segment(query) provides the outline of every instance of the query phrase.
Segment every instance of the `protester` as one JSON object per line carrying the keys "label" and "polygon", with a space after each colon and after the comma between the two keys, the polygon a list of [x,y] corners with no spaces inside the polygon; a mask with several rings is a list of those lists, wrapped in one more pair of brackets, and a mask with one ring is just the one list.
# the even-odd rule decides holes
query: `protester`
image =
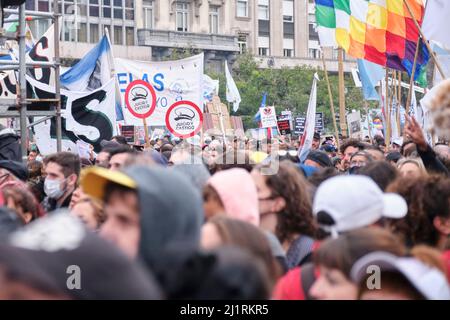
{"label": "protester", "polygon": [[448,176],[449,173],[445,166],[442,164],[429,144],[426,141],[422,129],[413,116],[412,118],[405,114],[406,123],[405,127],[404,132],[407,137],[413,141],[416,146],[418,154],[423,162],[424,165],[428,172],[433,172],[443,174]]}
{"label": "protester", "polygon": [[428,174],[421,159],[419,158],[405,158],[400,160],[397,163],[397,167],[399,172],[401,176],[417,177]]}
{"label": "protester", "polygon": [[[3,187],[0,191],[3,195],[5,206],[15,212],[25,225],[30,222],[35,219],[39,216],[38,212],[39,206],[36,200],[31,192],[26,188],[21,187],[17,186],[11,186],[7,187]],[[39,213],[42,214],[42,212]]]}
{"label": "protester", "polygon": [[233,218],[245,221],[258,226],[260,218],[258,207],[258,196],[256,187],[251,175],[245,169],[238,168],[220,171],[213,175],[208,181],[203,193],[204,201],[204,213],[207,220],[216,215],[223,214]]}
{"label": "protester", "polygon": [[[400,257],[385,251],[380,251],[376,252],[372,252],[360,258],[354,265],[351,271],[351,275],[353,282],[357,284],[359,289],[357,296],[362,300],[450,300],[450,288],[444,273],[438,268],[439,260],[435,259],[434,264],[426,263],[415,257]],[[371,266],[377,266],[381,272],[378,285],[375,289],[368,288],[367,283],[369,283],[367,272]]]}
{"label": "protester", "polygon": [[383,161],[375,161],[364,166],[359,168],[355,173],[361,175],[367,176],[371,178],[378,186],[384,193],[389,184],[393,182],[397,178],[398,174],[396,168],[387,162]]}
{"label": "protester", "polygon": [[118,147],[113,149],[109,152],[109,160],[108,158],[109,168],[112,170],[120,170],[123,166],[127,159],[132,158],[130,157],[136,153],[136,152],[127,145],[122,145]]}
{"label": "protester", "polygon": [[172,167],[173,170],[181,173],[187,177],[191,181],[195,188],[197,188],[202,194],[204,188],[206,185],[208,180],[211,176],[204,164],[177,164]]}
{"label": "protester", "polygon": [[386,156],[385,160],[389,162],[391,165],[396,166],[396,165],[401,158],[402,158],[402,154],[400,152],[396,151],[390,151]]}
{"label": "protester", "polygon": [[385,160],[385,156],[383,151],[378,147],[370,145],[369,145],[365,147],[365,152],[366,152],[371,156],[374,161],[381,161]]}
{"label": "protester", "polygon": [[46,196],[42,203],[43,208],[48,212],[50,212],[56,209],[61,208],[68,207],[70,203],[73,191],[74,191],[77,183],[80,172],[80,160],[78,155],[68,152],[61,152],[47,156],[44,160],[45,179],[44,184],[44,189]]}
{"label": "protester", "polygon": [[310,166],[316,167],[320,169],[321,168],[332,167],[332,163],[330,159],[326,153],[321,151],[315,150],[311,150],[308,154],[304,164]]}
{"label": "protester", "polygon": [[10,235],[7,243],[1,243],[0,248],[0,294],[2,298],[11,299],[147,299],[161,299],[161,292],[152,275],[136,263],[132,262],[110,244],[86,229],[81,222],[64,212],[57,214],[41,219]]}
{"label": "protester", "polygon": [[201,247],[207,250],[211,250],[222,246],[231,245],[244,249],[255,256],[255,258],[259,259],[265,264],[269,274],[272,287],[281,274],[280,268],[273,255],[267,238],[263,232],[258,228],[246,222],[228,218],[223,216],[216,216],[209,220],[202,228]]}
{"label": "protester", "polygon": [[314,262],[315,266],[318,270],[319,275],[314,282],[308,294],[313,298],[323,300],[327,299],[340,300],[353,300],[357,299],[357,286],[351,279],[351,269],[357,260],[369,253],[377,251],[383,251],[388,252],[396,256],[402,256],[406,254],[406,249],[398,239],[388,231],[380,228],[364,228],[366,229],[355,230],[339,236],[337,239],[330,239],[324,242],[317,251],[314,252]]}
{"label": "protester", "polygon": [[343,154],[342,161],[343,168],[346,172],[350,167],[350,159],[353,154],[359,151],[361,151],[365,149],[365,145],[361,142],[355,139],[348,139],[343,143],[342,143],[340,147],[340,152]]}
{"label": "protester", "polygon": [[0,160],[0,189],[5,187],[9,185],[24,185],[24,183],[28,177],[28,171],[27,167],[20,162],[18,162],[11,160]]}
{"label": "protester", "polygon": [[106,219],[103,209],[102,203],[98,200],[94,199],[90,197],[86,197],[79,200],[75,203],[71,209],[71,214],[77,217],[84,223],[86,227],[94,231],[98,230],[102,224]]}
{"label": "protester", "polygon": [[318,150],[320,146],[320,143],[321,137],[319,132],[314,132],[312,144],[312,150]]}
{"label": "protester", "polygon": [[284,161],[279,164],[278,173],[271,175],[262,175],[263,170],[263,166],[257,166],[251,173],[257,189],[259,202],[260,226],[264,229],[276,235],[285,250],[287,259],[288,267],[293,268],[307,261],[311,252],[315,234],[315,227],[311,210],[310,187],[295,165],[289,162]]}
{"label": "protester", "polygon": [[93,197],[104,201],[104,208],[106,219],[100,230],[100,235],[114,244],[130,257],[142,259],[150,271],[158,259],[163,264],[165,256],[164,252],[167,247],[176,243],[191,244],[194,249],[199,246],[202,217],[201,197],[186,178],[180,174],[167,169],[156,167],[132,166],[127,168],[123,172],[107,170],[103,168],[91,168],[84,174],[81,184],[84,192]]}
{"label": "protester", "polygon": [[450,180],[442,176],[436,175],[430,176],[407,176],[397,180],[388,187],[388,191],[396,193],[403,197],[406,201],[408,205],[408,213],[404,218],[388,222],[391,229],[402,238],[406,245],[411,246],[419,244],[425,244],[445,251],[447,241],[450,234]]}
{"label": "protester", "polygon": [[[407,204],[399,195],[390,193],[383,193],[375,183],[370,178],[357,175],[341,175],[327,180],[320,185],[315,194],[313,204],[313,212],[320,229],[317,235],[319,240],[331,235],[335,238],[351,231],[380,224],[385,217],[398,219],[405,216],[407,212]],[[279,280],[274,293],[275,299],[311,299],[312,297],[309,293],[310,289],[316,278],[315,269],[313,263],[308,263],[292,270]],[[314,248],[322,247],[316,242]]]}
{"label": "protester", "polygon": [[21,147],[19,137],[12,128],[7,128],[0,124],[0,160],[10,160],[19,162],[22,160]]}
{"label": "protester", "polygon": [[354,173],[357,168],[363,167],[367,165],[368,164],[373,162],[373,158],[372,157],[368,152],[364,151],[358,151],[353,154],[350,158],[350,164],[349,173]]}

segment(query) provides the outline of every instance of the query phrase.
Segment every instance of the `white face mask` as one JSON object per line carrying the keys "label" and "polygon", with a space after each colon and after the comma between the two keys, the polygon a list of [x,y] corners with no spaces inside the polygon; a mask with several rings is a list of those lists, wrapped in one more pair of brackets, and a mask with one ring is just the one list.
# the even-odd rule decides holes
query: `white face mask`
{"label": "white face mask", "polygon": [[61,184],[64,180],[63,181],[57,180],[53,180],[45,179],[44,184],[44,191],[46,195],[50,198],[54,199],[58,199],[64,194],[65,190],[61,188]]}

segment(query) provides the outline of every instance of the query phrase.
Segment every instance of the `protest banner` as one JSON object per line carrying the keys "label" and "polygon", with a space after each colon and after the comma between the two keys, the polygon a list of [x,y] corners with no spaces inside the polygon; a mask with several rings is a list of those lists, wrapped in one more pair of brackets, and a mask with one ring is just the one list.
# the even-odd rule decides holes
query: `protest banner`
{"label": "protest banner", "polygon": [[269,128],[276,127],[277,125],[277,120],[275,108],[274,106],[265,106],[267,107],[262,107],[260,108],[261,120],[262,128]]}
{"label": "protest banner", "polygon": [[190,101],[178,101],[171,106],[168,110],[166,114],[166,121],[165,119],[166,126],[171,133],[176,136],[182,138],[188,138],[193,136],[199,132],[201,128],[203,120],[203,114],[200,108],[194,103]]}

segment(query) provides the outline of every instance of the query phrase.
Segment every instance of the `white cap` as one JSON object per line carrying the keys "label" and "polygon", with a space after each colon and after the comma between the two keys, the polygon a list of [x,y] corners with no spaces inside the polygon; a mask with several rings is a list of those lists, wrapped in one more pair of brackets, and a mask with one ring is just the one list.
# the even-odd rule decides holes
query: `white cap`
{"label": "white cap", "polygon": [[399,145],[397,146],[402,146],[403,142],[403,137],[398,137],[400,138],[396,138],[392,140],[392,143]]}
{"label": "white cap", "polygon": [[[450,300],[450,288],[445,275],[440,271],[427,265],[415,258],[409,257],[398,257],[389,253],[377,251],[366,255],[359,259],[353,266],[351,272],[351,278],[356,283],[360,283],[368,275],[367,268],[372,265],[378,266],[381,271],[396,271],[402,274],[410,283],[418,291],[428,300]],[[381,287],[384,285],[381,282]]]}
{"label": "white cap", "polygon": [[317,190],[313,203],[313,212],[316,217],[319,212],[325,212],[333,218],[335,224],[331,226],[325,225],[321,225],[322,229],[329,232],[336,236],[338,232],[344,232],[368,226],[376,222],[383,217],[399,219],[405,216],[408,209],[405,200],[399,195],[392,193],[383,193],[374,181],[368,177],[360,175],[343,175],[328,179],[321,184]]}

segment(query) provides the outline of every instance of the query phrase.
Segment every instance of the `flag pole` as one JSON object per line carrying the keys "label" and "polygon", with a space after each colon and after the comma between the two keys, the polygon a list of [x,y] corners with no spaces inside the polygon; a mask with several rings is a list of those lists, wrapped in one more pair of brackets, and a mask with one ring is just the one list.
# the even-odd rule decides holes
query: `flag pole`
{"label": "flag pole", "polygon": [[402,75],[401,71],[398,71],[398,75],[397,86],[398,84],[397,91],[397,113],[396,111],[397,125],[399,137],[401,134],[401,128],[400,117],[401,99],[401,81]]}
{"label": "flag pole", "polygon": [[406,104],[405,106],[406,114],[409,114],[410,105],[413,91],[414,89],[414,80],[416,68],[417,61],[419,49],[419,45],[418,44],[420,40],[420,35],[417,42],[416,49],[413,64],[413,68],[411,74],[409,86],[409,90]]}
{"label": "flag pole", "polygon": [[324,56],[324,52],[322,50],[322,59],[325,76],[325,77],[327,84],[329,98],[331,111],[332,115],[333,125],[334,127],[336,140],[337,144],[337,148],[340,149],[339,136],[336,120],[335,115],[334,105],[331,88],[327,70]]}
{"label": "flag pole", "polygon": [[391,127],[390,120],[389,100],[389,93],[388,76],[389,70],[390,69],[386,68],[385,81],[386,85],[385,86],[385,97],[384,101],[386,122],[386,128],[385,133],[386,131],[385,141],[386,147],[389,148],[390,142]]}
{"label": "flag pole", "polygon": [[[446,77],[440,64],[438,61],[436,56],[430,45],[425,37],[421,28],[413,14],[413,13],[407,1],[408,0],[403,0],[407,9],[413,20],[415,25],[418,30],[420,35],[422,38],[422,40],[426,46],[430,53],[442,78],[446,80]],[[418,41],[417,46],[420,45]]]}
{"label": "flag pole", "polygon": [[343,60],[343,50],[340,46],[338,49],[338,60],[339,82],[339,103],[340,117],[340,121],[341,133],[344,138],[348,136],[346,119],[345,108],[344,82]]}

